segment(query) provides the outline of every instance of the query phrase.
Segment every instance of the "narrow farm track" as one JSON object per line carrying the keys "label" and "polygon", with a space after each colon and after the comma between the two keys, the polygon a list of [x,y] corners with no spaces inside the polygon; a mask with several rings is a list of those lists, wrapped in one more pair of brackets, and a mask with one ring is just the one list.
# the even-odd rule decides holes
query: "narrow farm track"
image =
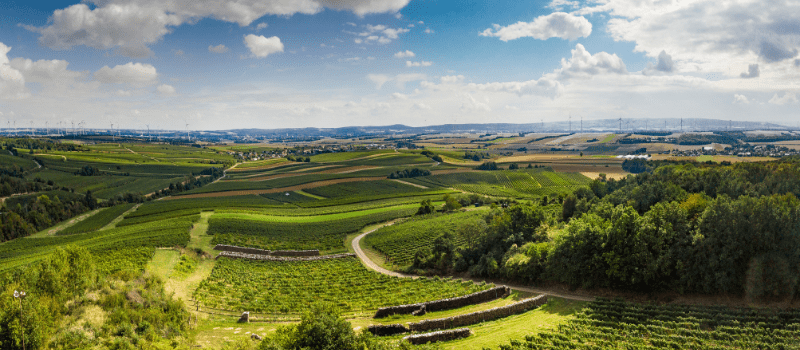
{"label": "narrow farm track", "polygon": [[[352,240],[352,247],[358,257],[368,268],[385,275],[408,278],[416,278],[421,276],[400,273],[388,270],[381,267],[371,260],[366,254],[360,246],[360,241],[367,235],[387,225],[383,225],[363,233],[359,235]],[[535,294],[544,294],[555,297],[572,300],[585,301],[592,301],[597,298],[594,296],[590,296],[557,292],[552,290],[515,285],[504,283],[504,284],[512,289]],[[472,279],[473,281],[478,282],[485,281],[482,279]]]}

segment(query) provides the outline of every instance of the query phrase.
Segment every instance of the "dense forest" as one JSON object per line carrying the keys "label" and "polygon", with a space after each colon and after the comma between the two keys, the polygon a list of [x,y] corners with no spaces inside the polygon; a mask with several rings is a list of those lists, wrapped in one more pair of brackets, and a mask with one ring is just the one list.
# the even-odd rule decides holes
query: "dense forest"
{"label": "dense forest", "polygon": [[541,203],[521,203],[504,210],[495,209],[480,221],[464,223],[457,231],[467,246],[456,247],[454,237],[441,236],[432,249],[418,252],[412,269],[438,271],[467,271],[474,276],[495,277],[534,283],[563,283],[575,288],[609,287],[644,292],[663,291],[735,294],[758,298],[776,298],[796,295],[800,272],[800,158],[790,157],[780,161],[765,163],[741,163],[730,165],[664,162],[651,163],[647,172],[618,181],[602,178],[560,200],[562,209],[555,211]]}

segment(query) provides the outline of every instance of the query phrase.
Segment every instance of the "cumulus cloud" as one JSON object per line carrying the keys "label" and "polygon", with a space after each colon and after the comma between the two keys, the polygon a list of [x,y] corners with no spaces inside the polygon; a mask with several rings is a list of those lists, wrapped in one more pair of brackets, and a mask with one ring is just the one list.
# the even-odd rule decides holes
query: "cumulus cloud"
{"label": "cumulus cloud", "polygon": [[415,57],[415,56],[414,52],[407,50],[405,51],[401,51],[394,54],[394,57],[399,58],[406,58]]}
{"label": "cumulus cloud", "polygon": [[26,97],[28,94],[25,84],[25,79],[21,72],[11,66],[7,55],[11,48],[0,42],[0,98],[6,98],[13,99]]}
{"label": "cumulus cloud", "polygon": [[428,28],[427,27],[424,31],[424,33],[429,34],[431,34],[435,32],[432,29]]}
{"label": "cumulus cloud", "polygon": [[157,87],[157,90],[160,94],[165,95],[174,95],[176,91],[174,87],[166,84],[162,84]]}
{"label": "cumulus cloud", "polygon": [[432,108],[426,104],[422,102],[418,102],[413,105],[413,109],[420,110],[429,110]]}
{"label": "cumulus cloud", "polygon": [[663,73],[670,73],[675,70],[674,63],[671,56],[664,50],[658,55],[658,60],[656,65],[648,64],[648,67],[642,72],[645,74],[656,74],[660,72]]}
{"label": "cumulus cloud", "polygon": [[736,104],[748,104],[750,103],[749,99],[745,96],[740,94],[734,94],[734,99],[733,103]]}
{"label": "cumulus cloud", "polygon": [[376,89],[380,89],[385,83],[391,80],[392,80],[392,78],[386,75],[382,74],[367,74],[367,79],[371,81],[376,85]]}
{"label": "cumulus cloud", "polygon": [[616,41],[627,41],[635,43],[635,50],[654,57],[662,50],[669,52],[679,65],[683,64],[687,69],[713,71],[719,71],[721,67],[730,76],[738,75],[737,66],[757,58],[769,63],[786,60],[796,56],[800,45],[800,20],[795,16],[800,10],[800,3],[792,0],[780,0],[770,1],[768,6],[757,0],[716,1],[700,0],[684,1],[623,0],[593,2],[574,13],[585,14],[605,12],[612,16],[607,25],[607,31]]}
{"label": "cumulus cloud", "polygon": [[796,59],[794,62],[794,64],[796,67],[800,67],[800,59]]}
{"label": "cumulus cloud", "polygon": [[584,17],[561,12],[556,12],[551,14],[535,18],[532,22],[520,22],[504,27],[496,24],[480,33],[481,36],[496,37],[503,41],[515,40],[524,37],[530,37],[541,40],[546,40],[550,38],[558,38],[570,40],[574,40],[581,37],[587,37],[591,34],[592,26],[590,22]]}
{"label": "cumulus cloud", "polygon": [[409,67],[427,67],[432,65],[433,63],[434,62],[426,61],[413,62],[411,61],[406,61],[406,66]]}
{"label": "cumulus cloud", "polygon": [[520,96],[531,95],[542,96],[551,98],[555,98],[559,96],[563,93],[564,87],[560,82],[549,77],[543,77],[537,80],[532,80],[521,82],[493,82],[481,84],[477,84],[471,83],[467,85],[470,88],[485,91],[514,93]]}
{"label": "cumulus cloud", "polygon": [[[203,1],[185,0],[90,0],[95,6],[91,7],[84,3],[74,5],[54,11],[50,22],[44,27],[25,27],[40,34],[40,44],[55,49],[67,49],[73,46],[82,45],[102,49],[119,48],[119,53],[131,57],[144,57],[152,54],[147,45],[155,43],[177,26],[188,23],[192,24],[203,18],[212,18],[245,26],[266,15],[290,16],[298,13],[307,14],[315,14],[327,8],[352,12],[360,16],[372,13],[389,13],[398,11],[407,5],[410,0],[275,0],[271,1],[249,0],[209,0]],[[260,24],[256,29],[263,29]]]}
{"label": "cumulus cloud", "polygon": [[748,72],[744,72],[740,74],[741,79],[742,78],[755,78],[760,76],[759,64],[750,64],[748,68]]}
{"label": "cumulus cloud", "polygon": [[769,103],[779,105],[796,104],[798,103],[798,99],[795,93],[790,92],[786,92],[783,96],[779,97],[777,93],[768,101]]}
{"label": "cumulus cloud", "polygon": [[486,112],[490,112],[491,110],[490,106],[486,103],[478,101],[470,94],[465,94],[465,99],[460,107],[461,111],[468,112],[481,111]]}
{"label": "cumulus cloud", "polygon": [[62,60],[44,60],[32,61],[31,59],[19,58],[15,58],[9,62],[12,67],[22,73],[26,81],[47,84],[68,85],[78,80],[83,79],[87,76],[88,72],[82,72],[72,71],[68,69],[69,62]]}
{"label": "cumulus cloud", "polygon": [[257,25],[256,30],[259,31],[268,27],[268,24],[266,22],[262,22]]}
{"label": "cumulus cloud", "polygon": [[277,36],[267,38],[263,36],[258,36],[253,34],[249,34],[244,37],[245,44],[254,56],[260,58],[266,57],[271,54],[285,51],[284,50],[284,45]]}
{"label": "cumulus cloud", "polygon": [[147,84],[156,82],[158,75],[155,67],[151,66],[153,65],[130,62],[124,65],[118,65],[113,68],[105,66],[94,73],[94,80],[105,83],[122,84],[121,83]]}
{"label": "cumulus cloud", "polygon": [[563,59],[561,63],[562,67],[556,71],[560,79],[579,78],[584,78],[602,74],[628,74],[624,61],[615,54],[609,54],[605,52],[600,52],[593,55],[587,51],[583,45],[577,44],[575,48],[571,51],[572,56],[569,60]]}
{"label": "cumulus cloud", "polygon": [[355,35],[364,39],[354,39],[357,44],[375,42],[381,44],[387,44],[398,38],[400,34],[406,33],[410,31],[408,28],[391,28],[384,25],[372,25],[368,24],[364,26],[365,30],[361,32],[354,32],[344,31],[347,33]]}
{"label": "cumulus cloud", "polygon": [[216,46],[213,46],[209,45],[208,50],[213,53],[216,53],[221,54],[226,52],[229,50],[224,44],[220,44]]}

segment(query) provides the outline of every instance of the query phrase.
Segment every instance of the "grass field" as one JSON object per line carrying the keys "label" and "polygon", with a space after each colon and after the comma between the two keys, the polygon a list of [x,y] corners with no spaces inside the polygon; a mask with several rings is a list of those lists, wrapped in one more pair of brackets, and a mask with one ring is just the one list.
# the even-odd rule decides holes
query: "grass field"
{"label": "grass field", "polygon": [[578,173],[558,173],[550,171],[537,169],[531,170],[490,171],[468,172],[437,175],[409,179],[409,182],[430,186],[452,187],[458,190],[492,196],[520,198],[533,196],[548,195],[571,192],[579,187],[588,185],[590,179]]}

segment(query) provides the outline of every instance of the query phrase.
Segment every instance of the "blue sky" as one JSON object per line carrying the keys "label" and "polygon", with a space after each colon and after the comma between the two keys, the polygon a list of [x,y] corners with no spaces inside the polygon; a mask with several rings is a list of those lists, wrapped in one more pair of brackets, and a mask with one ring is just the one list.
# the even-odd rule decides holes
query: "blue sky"
{"label": "blue sky", "polygon": [[768,9],[756,1],[651,0],[533,1],[333,0],[145,0],[37,1],[5,0],[0,7],[0,119],[3,128],[10,121],[27,126],[85,121],[86,127],[106,127],[111,123],[128,128],[181,128],[185,122],[197,129],[320,127],[363,125],[554,121],[577,115],[587,119],[624,118],[704,117],[740,120],[764,120],[796,126],[800,85],[800,5],[793,1],[773,1]]}

